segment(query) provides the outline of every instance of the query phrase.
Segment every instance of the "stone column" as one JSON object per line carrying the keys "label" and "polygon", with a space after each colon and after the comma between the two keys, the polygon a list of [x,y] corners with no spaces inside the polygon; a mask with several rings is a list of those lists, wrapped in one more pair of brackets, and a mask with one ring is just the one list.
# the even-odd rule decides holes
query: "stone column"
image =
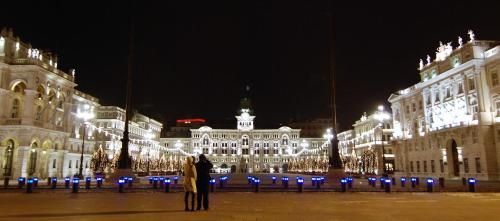
{"label": "stone column", "polygon": [[0,178],[3,178],[4,172],[3,168],[4,164],[4,160],[6,147],[4,146],[0,146]]}

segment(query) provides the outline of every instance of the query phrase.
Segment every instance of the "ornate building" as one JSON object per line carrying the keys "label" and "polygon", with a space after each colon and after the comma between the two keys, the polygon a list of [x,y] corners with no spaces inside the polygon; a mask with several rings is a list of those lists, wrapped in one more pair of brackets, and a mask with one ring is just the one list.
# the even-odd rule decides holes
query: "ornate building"
{"label": "ornate building", "polygon": [[443,177],[447,179],[457,179],[463,177],[473,177],[484,180],[499,180],[499,151],[500,131],[498,127],[500,120],[500,86],[499,82],[500,60],[500,42],[476,40],[473,32],[469,30],[469,41],[464,43],[462,38],[458,38],[458,46],[454,49],[451,43],[439,45],[434,62],[428,55],[426,64],[420,59],[419,70],[420,82],[406,89],[393,93],[388,100],[392,103],[397,174],[404,176],[416,176]]}
{"label": "ornate building", "polygon": [[384,170],[383,164],[385,160],[385,169],[387,173],[394,173],[394,159],[393,148],[390,141],[393,133],[392,126],[392,118],[390,114],[383,111],[382,105],[378,111],[370,115],[364,113],[361,118],[353,125],[354,129],[345,131],[338,134],[340,156],[344,166],[345,171],[349,173],[370,174],[383,174]]}
{"label": "ornate building", "polygon": [[199,129],[191,129],[191,137],[187,138],[161,138],[160,143],[167,148],[167,154],[169,158],[173,158],[189,156],[194,156],[203,153],[213,162],[214,166],[215,172],[267,172],[271,173],[284,172],[326,172],[328,168],[329,142],[326,138],[302,138],[300,135],[300,129],[292,129],[288,127],[282,127],[278,129],[254,129],[254,118],[248,109],[242,109],[240,115],[236,116],[237,122],[236,129],[214,129],[207,126],[200,127]]}
{"label": "ornate building", "polygon": [[[83,176],[92,175],[96,163],[95,150],[101,150],[102,156],[98,162],[106,162],[106,166],[109,172],[110,165],[117,150],[121,145],[120,140],[123,132],[124,122],[124,110],[117,107],[100,106],[98,99],[75,89],[76,85],[74,69],[67,73],[58,69],[58,58],[54,54],[46,53],[20,41],[19,37],[14,37],[12,30],[3,29],[0,33],[0,161],[1,169],[0,178],[9,177],[11,178],[33,176],[44,178],[51,176],[63,177],[78,174],[81,167]],[[146,153],[154,158],[159,158],[158,143],[162,124],[140,114],[135,114],[130,124],[131,148],[132,156],[138,159]],[[90,118],[97,113],[97,118]],[[81,159],[83,151],[83,162]]]}

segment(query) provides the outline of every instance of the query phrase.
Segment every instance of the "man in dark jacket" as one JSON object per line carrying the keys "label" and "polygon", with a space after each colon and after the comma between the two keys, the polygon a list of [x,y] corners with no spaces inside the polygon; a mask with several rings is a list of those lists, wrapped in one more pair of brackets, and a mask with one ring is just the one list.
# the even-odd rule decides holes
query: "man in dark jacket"
{"label": "man in dark jacket", "polygon": [[198,194],[197,192],[197,210],[201,210],[202,197],[203,199],[203,208],[208,211],[208,193],[209,189],[210,171],[212,169],[213,165],[202,153],[199,157],[199,160],[195,165],[197,173],[197,180],[196,182]]}

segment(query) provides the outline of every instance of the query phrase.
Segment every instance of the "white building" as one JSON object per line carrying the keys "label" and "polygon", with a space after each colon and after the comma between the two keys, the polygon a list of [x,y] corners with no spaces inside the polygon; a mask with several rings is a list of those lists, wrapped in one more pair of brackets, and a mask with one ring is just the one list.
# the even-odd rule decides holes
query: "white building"
{"label": "white building", "polygon": [[236,116],[237,122],[236,129],[214,129],[207,126],[200,127],[199,129],[191,129],[191,138],[161,138],[160,143],[167,148],[167,155],[179,157],[194,156],[203,153],[212,161],[216,172],[268,172],[272,173],[297,171],[298,172],[326,172],[328,168],[329,142],[326,138],[301,138],[299,129],[292,129],[288,127],[282,127],[278,129],[254,129],[254,118],[248,109],[242,109],[241,114]]}
{"label": "white building", "polygon": [[[98,99],[75,89],[75,73],[72,69],[69,74],[58,69],[58,61],[57,57],[34,48],[20,41],[18,37],[13,37],[13,32],[3,29],[0,33],[0,161],[1,169],[0,178],[9,177],[14,178],[32,176],[43,178],[55,176],[60,177],[71,176],[78,173],[81,166],[83,175],[88,176],[92,175],[91,164],[92,155],[97,148],[102,147],[108,152],[110,159],[114,156],[116,149],[121,146],[120,140],[123,133],[124,119],[124,110],[117,107],[101,106]],[[136,158],[143,148],[150,149],[147,153],[158,158],[158,142],[162,124],[140,114],[136,114],[130,123],[131,153]],[[95,117],[97,111],[97,118],[84,121],[82,113]],[[83,150],[83,161],[81,160],[83,139],[85,139],[85,146]]]}
{"label": "white building", "polygon": [[474,34],[469,30],[469,42],[463,43],[459,37],[458,46],[454,49],[451,42],[445,45],[440,44],[433,62],[428,55],[426,65],[421,59],[419,67],[420,82],[406,89],[396,92],[390,96],[389,100],[392,104],[396,159],[396,172],[402,176],[412,176],[443,177],[447,179],[454,179],[464,177],[473,177],[484,180],[499,180],[500,140],[500,86],[499,82],[500,60],[500,42],[492,41],[475,40]]}
{"label": "white building", "polygon": [[368,115],[365,112],[360,119],[353,126],[354,129],[342,132],[338,134],[339,146],[339,152],[346,172],[350,173],[369,174],[383,174],[384,170],[383,164],[385,160],[385,168],[387,173],[394,173],[394,159],[393,148],[390,141],[393,133],[392,126],[392,118],[390,114],[383,111],[382,105],[379,110],[372,114]]}

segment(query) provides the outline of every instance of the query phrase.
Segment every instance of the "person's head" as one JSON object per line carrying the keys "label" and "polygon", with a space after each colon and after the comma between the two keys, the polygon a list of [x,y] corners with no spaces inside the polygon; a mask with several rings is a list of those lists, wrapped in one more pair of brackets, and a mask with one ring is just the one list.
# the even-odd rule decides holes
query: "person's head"
{"label": "person's head", "polygon": [[195,156],[191,156],[193,164],[195,161],[196,163],[196,159]]}
{"label": "person's head", "polygon": [[207,159],[204,154],[200,154],[199,156],[199,160],[202,161],[203,161]]}
{"label": "person's head", "polygon": [[186,158],[186,162],[188,165],[192,165],[194,162],[193,157],[188,157]]}

